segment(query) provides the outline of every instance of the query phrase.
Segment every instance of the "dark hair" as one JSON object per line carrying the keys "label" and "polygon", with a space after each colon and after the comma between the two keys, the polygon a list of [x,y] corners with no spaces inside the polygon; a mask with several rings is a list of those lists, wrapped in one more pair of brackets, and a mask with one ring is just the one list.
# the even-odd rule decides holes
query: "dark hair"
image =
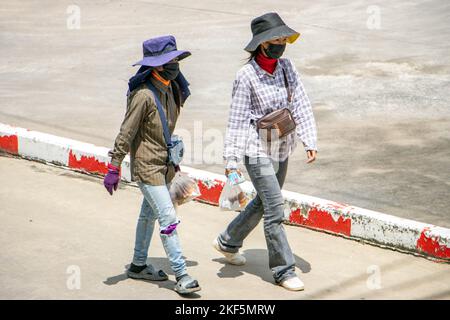
{"label": "dark hair", "polygon": [[259,45],[255,50],[250,52],[250,56],[249,57],[247,60],[247,62],[249,62],[256,57],[259,52],[261,48],[261,45]]}

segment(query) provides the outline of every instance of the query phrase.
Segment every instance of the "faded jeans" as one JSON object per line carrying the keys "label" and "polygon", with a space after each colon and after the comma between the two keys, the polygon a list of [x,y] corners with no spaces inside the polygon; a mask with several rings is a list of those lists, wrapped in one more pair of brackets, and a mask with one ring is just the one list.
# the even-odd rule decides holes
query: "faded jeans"
{"label": "faded jeans", "polygon": [[160,237],[171,267],[177,278],[187,273],[186,268],[186,264],[182,254],[179,238],[176,230],[169,234],[162,234],[161,231],[173,224],[178,222],[175,210],[168,189],[170,185],[154,186],[138,182],[139,187],[144,196],[136,229],[136,236],[133,263],[138,266],[142,266],[146,264],[148,251],[154,228],[155,222],[158,219],[160,230]]}
{"label": "faded jeans", "polygon": [[245,165],[251,180],[257,192],[256,197],[248,204],[244,210],[240,212],[228,226],[225,231],[220,234],[218,239],[221,249],[227,252],[235,253],[243,246],[243,241],[256,226],[263,217],[264,220],[264,231],[269,257],[269,265],[276,283],[295,276],[295,260],[287,239],[285,230],[282,223],[284,216],[284,202],[281,191],[286,175],[288,163],[288,159],[282,162],[275,162],[268,158],[250,158],[245,156]]}

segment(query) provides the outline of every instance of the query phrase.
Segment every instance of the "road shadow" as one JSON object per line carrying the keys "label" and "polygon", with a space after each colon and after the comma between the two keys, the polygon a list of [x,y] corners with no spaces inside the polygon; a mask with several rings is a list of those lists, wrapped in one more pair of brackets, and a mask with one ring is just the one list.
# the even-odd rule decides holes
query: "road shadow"
{"label": "road shadow", "polygon": [[[221,278],[235,278],[244,275],[244,273],[252,274],[258,276],[263,280],[270,283],[274,283],[274,279],[268,265],[268,253],[267,249],[247,249],[242,252],[247,261],[245,265],[241,266],[231,265],[226,262],[225,258],[218,258],[211,260],[223,264],[223,266],[217,274]],[[311,270],[311,266],[309,262],[294,254],[295,262],[296,267],[301,270],[302,273],[309,273]]]}
{"label": "road shadow", "polygon": [[[127,276],[126,272],[130,266],[130,264],[124,265],[124,271],[120,274],[108,277],[103,283],[108,286],[115,285],[123,281],[141,281],[158,286],[158,288],[167,289],[173,291],[176,282],[172,280],[160,281],[154,281],[139,279],[132,279]],[[169,275],[175,276],[170,266],[168,259],[164,257],[152,257],[147,260],[147,264],[152,264],[155,268],[157,270],[161,269]],[[201,297],[198,293],[193,293],[188,295],[181,295],[179,296],[188,299],[196,299]],[[184,257],[186,261],[186,266],[188,267],[197,266],[199,262],[195,261],[189,260]]]}

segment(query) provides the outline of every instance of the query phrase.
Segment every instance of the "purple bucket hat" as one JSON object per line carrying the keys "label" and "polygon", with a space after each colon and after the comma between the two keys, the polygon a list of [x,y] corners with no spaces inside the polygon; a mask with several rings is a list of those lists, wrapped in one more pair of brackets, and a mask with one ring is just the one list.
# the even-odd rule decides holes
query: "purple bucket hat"
{"label": "purple bucket hat", "polygon": [[132,65],[134,66],[139,65],[155,67],[163,65],[174,59],[178,57],[179,61],[191,55],[190,51],[177,50],[175,37],[170,35],[162,36],[150,39],[143,42],[143,52],[144,58]]}

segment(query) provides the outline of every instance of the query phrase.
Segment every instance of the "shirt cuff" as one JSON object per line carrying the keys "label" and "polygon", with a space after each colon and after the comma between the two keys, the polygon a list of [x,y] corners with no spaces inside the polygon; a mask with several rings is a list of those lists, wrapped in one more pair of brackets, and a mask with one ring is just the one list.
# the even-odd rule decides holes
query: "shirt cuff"
{"label": "shirt cuff", "polygon": [[228,158],[226,164],[226,169],[237,169],[237,159],[235,158]]}
{"label": "shirt cuff", "polygon": [[317,152],[318,150],[316,144],[312,143],[305,144],[307,143],[303,142],[304,147],[305,151],[308,151],[313,150]]}
{"label": "shirt cuff", "polygon": [[119,160],[112,158],[110,164],[111,162],[111,166],[112,165],[119,168],[121,166],[121,162]]}

